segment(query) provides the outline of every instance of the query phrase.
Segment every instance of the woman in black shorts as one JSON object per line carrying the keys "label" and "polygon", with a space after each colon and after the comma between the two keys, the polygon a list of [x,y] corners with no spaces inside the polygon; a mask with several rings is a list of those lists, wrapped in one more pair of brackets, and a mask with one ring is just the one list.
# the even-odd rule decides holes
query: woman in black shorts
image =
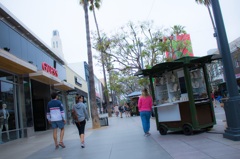
{"label": "woman in black shorts", "polygon": [[86,120],[89,120],[88,114],[86,108],[85,104],[83,103],[84,99],[84,95],[83,97],[82,95],[78,97],[78,102],[75,106],[74,104],[72,112],[73,113],[74,121],[78,129],[81,143],[81,147],[83,148],[85,147],[84,134],[86,122]]}

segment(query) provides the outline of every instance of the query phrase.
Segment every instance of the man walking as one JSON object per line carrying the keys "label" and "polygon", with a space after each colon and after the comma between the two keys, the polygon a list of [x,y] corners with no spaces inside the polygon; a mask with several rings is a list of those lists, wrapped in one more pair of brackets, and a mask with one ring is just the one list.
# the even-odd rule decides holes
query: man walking
{"label": "man walking", "polygon": [[[58,149],[60,145],[63,148],[65,148],[65,146],[63,142],[64,130],[64,124],[66,123],[64,110],[63,109],[63,104],[58,99],[58,94],[55,92],[54,91],[51,95],[52,100],[48,102],[47,114],[47,118],[50,125],[51,123],[51,125],[53,129],[53,137],[55,144],[55,148]],[[57,137],[57,130],[58,128],[61,129],[60,136],[60,141],[58,144]]]}

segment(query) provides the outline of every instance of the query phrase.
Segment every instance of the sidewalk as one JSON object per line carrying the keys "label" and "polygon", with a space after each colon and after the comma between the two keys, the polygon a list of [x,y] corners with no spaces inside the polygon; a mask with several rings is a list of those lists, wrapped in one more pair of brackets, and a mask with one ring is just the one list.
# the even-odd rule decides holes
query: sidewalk
{"label": "sidewalk", "polygon": [[186,136],[181,133],[169,133],[162,137],[156,129],[155,119],[151,119],[151,136],[147,137],[144,137],[140,117],[120,118],[115,117],[109,118],[109,126],[103,127],[99,129],[91,129],[91,121],[87,121],[86,132],[86,148],[82,149],[80,145],[80,140],[75,125],[67,125],[65,131],[64,142],[67,148],[55,150],[52,137],[52,131],[48,131],[40,133],[38,135],[31,137],[9,142],[0,146],[0,153],[1,159],[71,159],[75,158],[90,159],[147,159],[145,158],[154,159],[203,159],[240,159],[240,142],[236,141],[232,141],[224,138],[222,134],[224,131],[225,123],[223,122],[224,118],[224,113],[222,108],[219,107],[215,108],[215,112],[218,124],[214,126],[213,130],[209,132],[198,132],[191,136]]}

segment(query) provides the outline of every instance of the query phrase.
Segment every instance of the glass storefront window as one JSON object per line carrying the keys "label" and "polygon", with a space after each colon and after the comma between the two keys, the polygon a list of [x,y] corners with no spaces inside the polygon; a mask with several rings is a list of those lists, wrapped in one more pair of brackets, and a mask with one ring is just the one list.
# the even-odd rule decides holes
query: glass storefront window
{"label": "glass storefront window", "polygon": [[0,123],[0,139],[1,141],[10,140],[11,136],[11,131],[9,130],[13,130],[16,129],[16,123],[14,101],[14,84],[1,81],[0,82],[0,107],[1,105],[0,116],[2,117]]}
{"label": "glass storefront window", "polygon": [[[30,83],[29,78],[24,78],[23,85],[24,83],[24,91],[25,103],[26,119],[26,126],[28,127],[32,127],[33,125],[33,113],[32,109],[31,94]],[[24,124],[25,126],[25,123]]]}

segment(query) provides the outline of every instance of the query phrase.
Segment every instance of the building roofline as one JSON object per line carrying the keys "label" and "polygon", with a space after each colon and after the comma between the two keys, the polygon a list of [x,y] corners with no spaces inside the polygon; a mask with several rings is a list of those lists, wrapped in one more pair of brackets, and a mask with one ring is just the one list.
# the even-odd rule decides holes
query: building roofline
{"label": "building roofline", "polygon": [[31,42],[40,48],[53,57],[57,60],[62,64],[64,65],[65,64],[63,60],[56,55],[50,47],[46,44],[36,35],[26,26],[14,15],[5,7],[0,3],[0,20],[4,22],[11,27],[11,28],[15,30],[21,35],[26,38]]}

